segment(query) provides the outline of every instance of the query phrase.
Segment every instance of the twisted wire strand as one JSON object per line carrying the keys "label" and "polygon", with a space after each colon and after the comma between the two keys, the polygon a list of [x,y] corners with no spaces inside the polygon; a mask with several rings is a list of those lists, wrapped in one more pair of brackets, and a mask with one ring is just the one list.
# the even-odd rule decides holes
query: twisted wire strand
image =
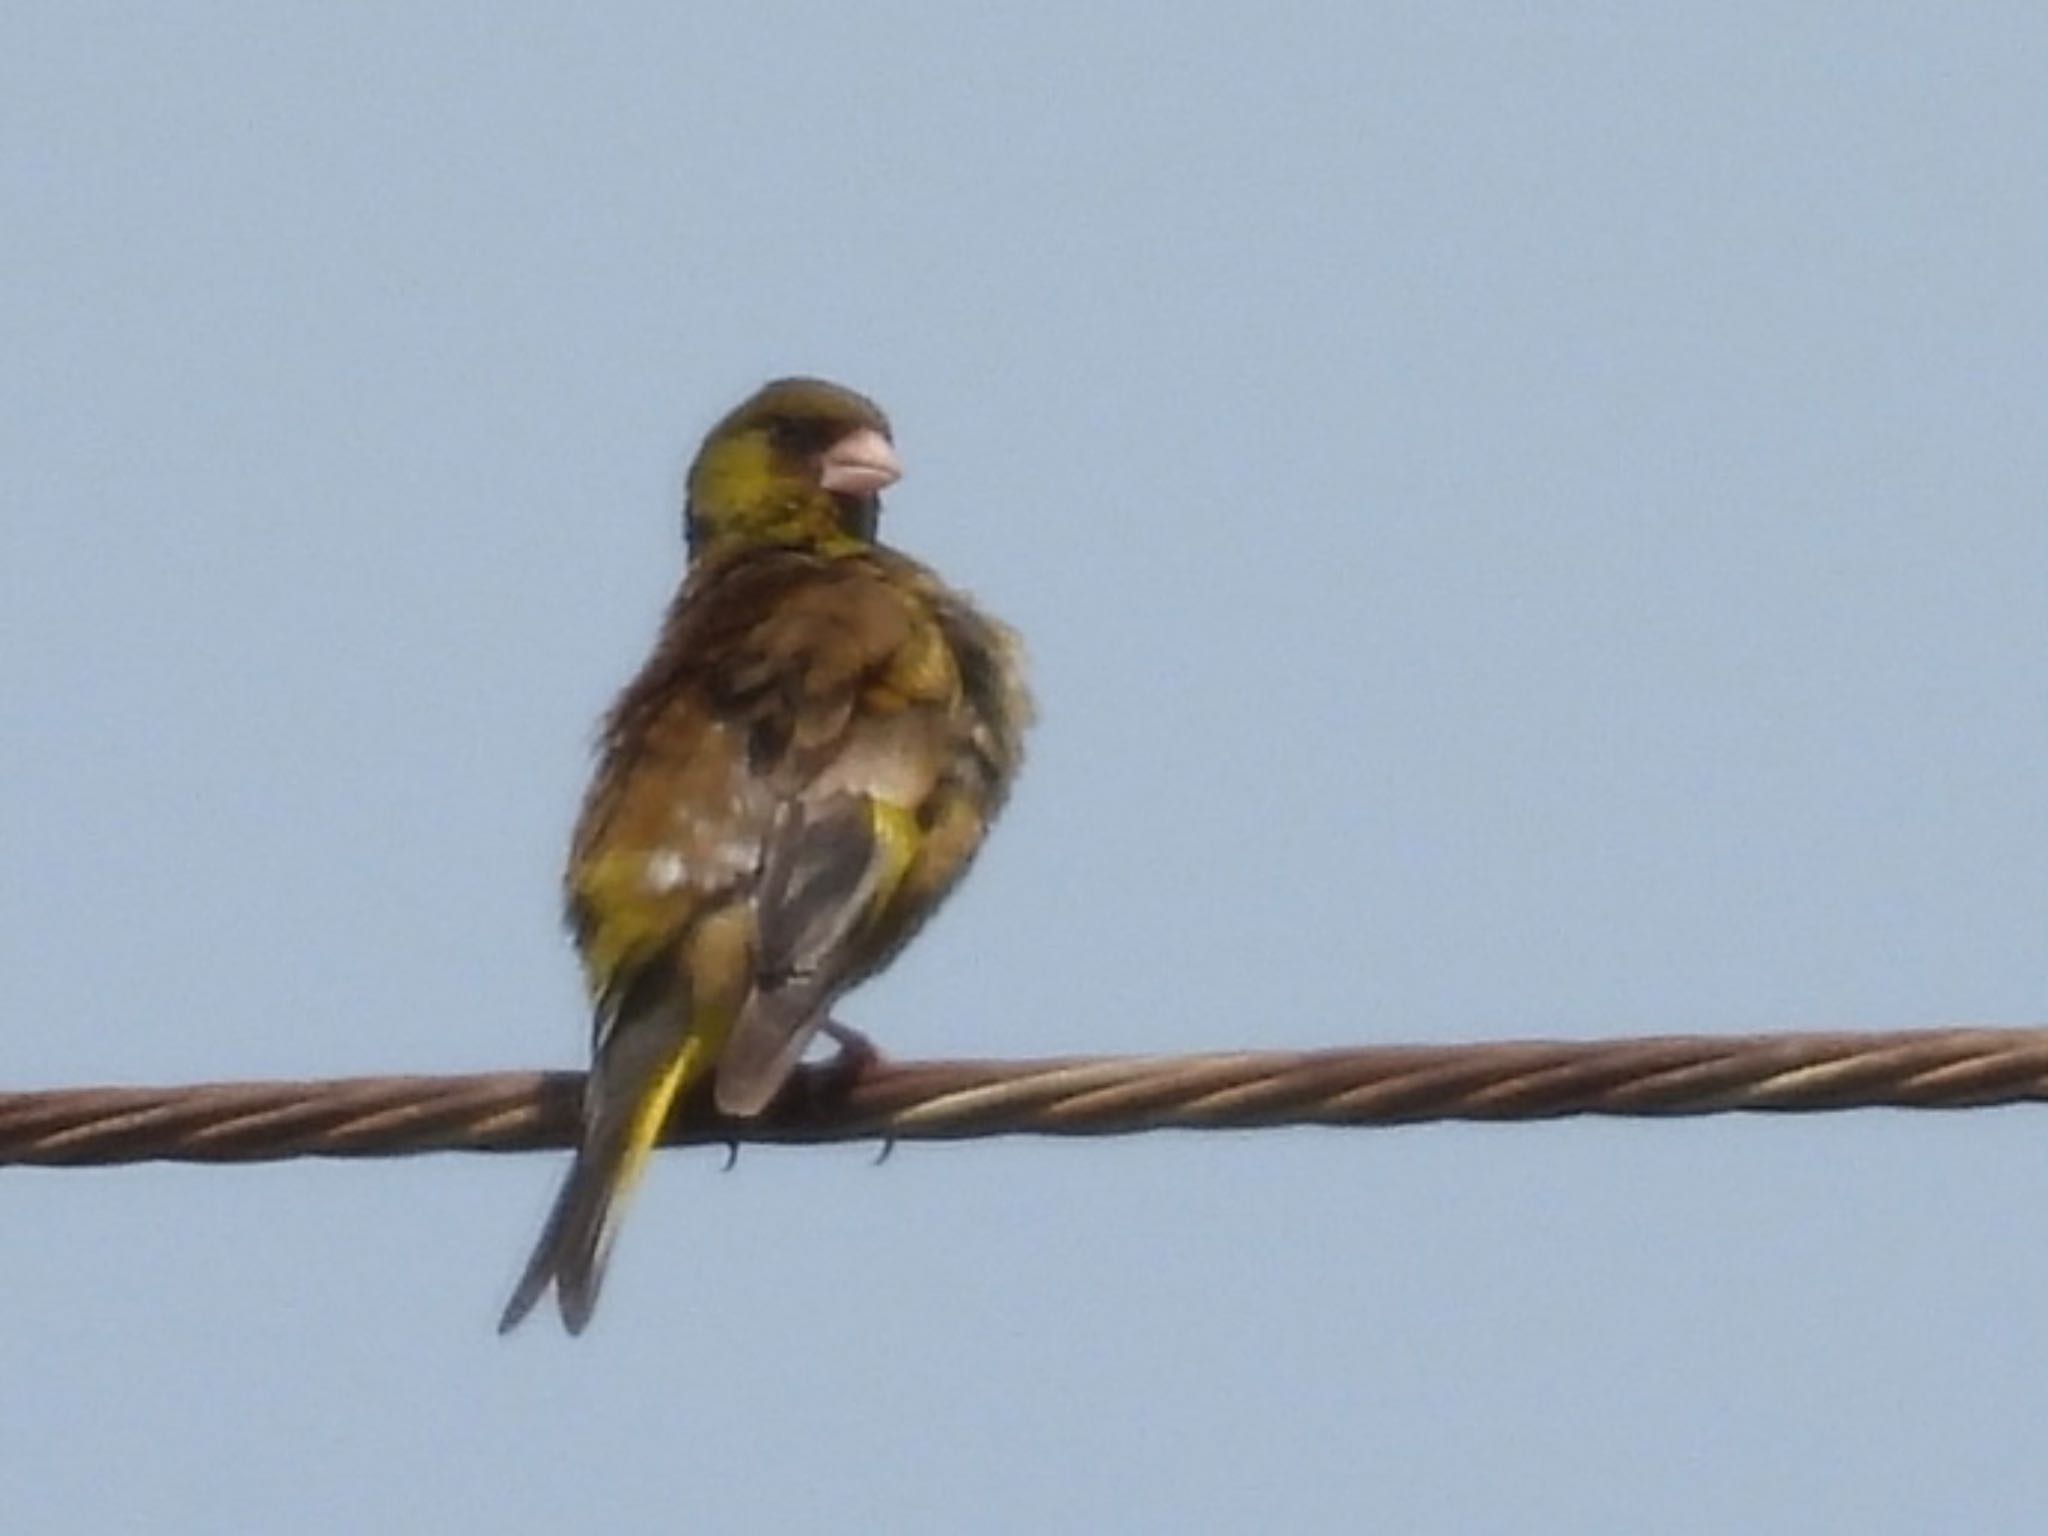
{"label": "twisted wire strand", "polygon": [[[850,1081],[828,1067],[807,1068],[768,1115],[743,1123],[722,1121],[701,1102],[683,1106],[666,1133],[668,1143],[947,1140],[1006,1135],[1107,1136],[1168,1129],[1215,1130],[1301,1125],[1372,1126],[1443,1120],[1520,1121],[1579,1115],[1657,1117],[1746,1112],[1805,1112],[1872,1107],[1958,1109],[2048,1100],[2048,1029],[1969,1029],[1903,1032],[1670,1037],[1003,1061],[870,1062]],[[164,1160],[202,1163],[558,1148],[573,1142],[583,1078],[579,1073],[503,1072],[460,1076],[396,1076],[139,1088],[109,1087],[0,1093],[0,1165],[87,1166]]]}

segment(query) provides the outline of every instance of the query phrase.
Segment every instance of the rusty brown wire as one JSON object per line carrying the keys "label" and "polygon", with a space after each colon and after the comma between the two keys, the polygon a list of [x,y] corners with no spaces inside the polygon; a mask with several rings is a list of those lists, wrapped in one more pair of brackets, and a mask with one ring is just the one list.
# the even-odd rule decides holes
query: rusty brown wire
{"label": "rusty brown wire", "polygon": [[[1956,1029],[1907,1032],[1678,1037],[1003,1061],[874,1062],[849,1085],[812,1070],[768,1116],[736,1125],[689,1105],[670,1129],[670,1142],[940,1140],[1007,1135],[1096,1136],[1174,1129],[1392,1125],[1435,1120],[1531,1120],[1583,1115],[1652,1117],[1884,1107],[1954,1109],[2048,1100],[2048,1029]],[[568,1145],[576,1120],[580,1073],[510,1072],[461,1076],[407,1076],[0,1093],[0,1165],[81,1166],[151,1161],[232,1162],[308,1157],[374,1157],[452,1151],[520,1151]]]}

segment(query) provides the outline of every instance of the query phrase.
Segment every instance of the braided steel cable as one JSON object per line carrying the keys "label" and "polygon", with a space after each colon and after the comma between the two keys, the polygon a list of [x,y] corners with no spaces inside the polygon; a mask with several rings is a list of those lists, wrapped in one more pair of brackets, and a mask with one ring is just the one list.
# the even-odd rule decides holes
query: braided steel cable
{"label": "braided steel cable", "polygon": [[[855,1076],[809,1067],[770,1113],[748,1123],[723,1122],[700,1103],[685,1106],[667,1132],[668,1143],[944,1140],[1006,1135],[1085,1136],[1302,1125],[1371,1126],[1442,1120],[1523,1121],[1578,1115],[1660,1117],[1742,1112],[1805,1112],[1872,1107],[1958,1109],[2048,1100],[2048,1029],[1956,1029],[1907,1032],[1708,1036],[1002,1061],[866,1062]],[[556,1148],[572,1144],[583,1078],[577,1073],[507,1072],[464,1076],[407,1076],[0,1093],[0,1165],[81,1166],[153,1161],[218,1162]]]}

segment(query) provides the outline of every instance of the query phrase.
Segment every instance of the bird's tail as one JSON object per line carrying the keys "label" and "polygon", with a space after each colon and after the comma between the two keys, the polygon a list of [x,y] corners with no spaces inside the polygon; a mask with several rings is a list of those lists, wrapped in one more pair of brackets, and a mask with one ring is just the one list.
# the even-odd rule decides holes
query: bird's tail
{"label": "bird's tail", "polygon": [[565,1327],[572,1335],[581,1333],[593,1312],[624,1201],[637,1182],[679,1096],[709,1066],[709,1041],[696,1030],[677,1038],[648,1021],[623,1027],[594,1067],[584,1117],[584,1131],[572,1165],[526,1267],[500,1319],[497,1331],[505,1334],[521,1323],[552,1283]]}

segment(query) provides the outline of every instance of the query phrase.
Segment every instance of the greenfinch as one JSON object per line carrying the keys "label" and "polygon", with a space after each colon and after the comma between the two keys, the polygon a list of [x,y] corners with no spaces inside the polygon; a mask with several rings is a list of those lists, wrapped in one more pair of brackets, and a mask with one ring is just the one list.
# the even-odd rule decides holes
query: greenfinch
{"label": "greenfinch", "polygon": [[513,1329],[552,1285],[566,1329],[579,1334],[591,1318],[623,1205],[679,1099],[708,1078],[717,1110],[736,1119],[760,1114],[783,1086],[841,994],[888,963],[963,876],[1011,788],[1031,712],[1016,637],[920,563],[878,542],[879,493],[902,474],[887,417],[865,396],[820,379],[788,378],[765,385],[711,428],[687,473],[688,569],[649,659],[609,711],[565,875],[567,921],[582,956],[594,1013],[593,1047],[575,1159],[499,1326]]}

